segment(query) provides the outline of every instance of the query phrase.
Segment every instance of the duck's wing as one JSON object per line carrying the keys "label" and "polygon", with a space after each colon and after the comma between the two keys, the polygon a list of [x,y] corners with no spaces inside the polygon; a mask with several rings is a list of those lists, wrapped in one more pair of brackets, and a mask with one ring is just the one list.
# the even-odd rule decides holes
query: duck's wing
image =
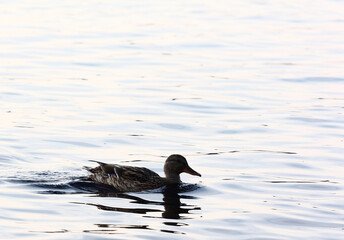
{"label": "duck's wing", "polygon": [[140,182],[142,183],[147,182],[152,180],[152,178],[160,177],[158,174],[148,169],[143,167],[139,167],[123,166],[114,164],[113,166],[114,174],[117,178],[129,181],[136,182]]}
{"label": "duck's wing", "polygon": [[[93,160],[90,160],[90,161],[98,163],[103,174],[108,174],[117,178],[120,179],[128,181],[136,182],[142,182],[140,183],[146,182],[156,177],[160,177],[158,174],[146,168],[142,167],[122,166],[123,165],[113,164],[109,164]],[[92,172],[92,168],[91,171],[89,172]]]}

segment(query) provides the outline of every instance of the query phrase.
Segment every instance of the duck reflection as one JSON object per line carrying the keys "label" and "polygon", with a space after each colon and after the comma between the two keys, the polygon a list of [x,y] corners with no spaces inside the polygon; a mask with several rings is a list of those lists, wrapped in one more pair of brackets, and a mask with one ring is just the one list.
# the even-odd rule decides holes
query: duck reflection
{"label": "duck reflection", "polygon": [[192,206],[184,204],[179,200],[182,198],[194,198],[190,196],[178,195],[179,185],[168,185],[163,192],[164,213],[163,211],[162,216],[162,217],[168,219],[179,219],[181,218],[180,214],[192,214],[188,212],[191,210],[200,210],[201,208],[196,206]]}
{"label": "duck reflection", "polygon": [[84,230],[82,231],[88,233],[103,234],[128,233],[128,230],[150,230],[163,232],[175,234],[185,234],[184,232],[171,230],[153,228],[148,225],[140,225],[134,224],[130,225],[122,224],[94,224],[99,228],[97,229]]}
{"label": "duck reflection", "polygon": [[[110,197],[127,199],[134,200],[130,202],[132,203],[149,205],[152,207],[142,208],[127,208],[108,206],[100,204],[73,202],[79,204],[84,204],[97,207],[98,209],[106,211],[124,212],[138,214],[145,214],[156,212],[161,212],[161,217],[167,219],[182,219],[191,218],[192,213],[189,211],[196,210],[201,210],[201,208],[197,206],[190,205],[181,202],[181,199],[194,199],[196,198],[191,196],[185,195],[180,195],[178,192],[180,189],[178,184],[166,186],[162,189],[163,201],[153,201],[149,200],[136,196],[128,194],[122,193],[106,193],[104,192],[96,194],[95,197]],[[161,204],[164,208],[164,211],[158,208],[154,208],[151,206],[161,206]],[[154,216],[144,216],[147,217],[156,217]]]}

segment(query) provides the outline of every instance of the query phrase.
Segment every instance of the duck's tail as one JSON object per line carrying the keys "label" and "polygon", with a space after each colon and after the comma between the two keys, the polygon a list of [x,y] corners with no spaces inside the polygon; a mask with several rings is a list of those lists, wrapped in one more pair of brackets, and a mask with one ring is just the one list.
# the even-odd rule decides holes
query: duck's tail
{"label": "duck's tail", "polygon": [[[84,169],[92,173],[94,173],[99,167],[94,168],[94,167],[83,166],[83,170]],[[103,166],[107,164],[105,163],[94,160],[89,160],[89,161],[98,163],[100,166]]]}
{"label": "duck's tail", "polygon": [[102,166],[105,165],[107,164],[99,161],[93,160],[88,160],[91,162],[95,162]]}

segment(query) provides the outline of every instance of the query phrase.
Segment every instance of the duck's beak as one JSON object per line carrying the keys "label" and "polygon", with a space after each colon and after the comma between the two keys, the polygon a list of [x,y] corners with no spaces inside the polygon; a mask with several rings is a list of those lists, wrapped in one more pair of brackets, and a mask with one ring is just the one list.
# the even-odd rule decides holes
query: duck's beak
{"label": "duck's beak", "polygon": [[187,166],[184,170],[184,172],[189,173],[187,174],[195,175],[201,177],[201,174],[200,174],[191,168],[192,167]]}

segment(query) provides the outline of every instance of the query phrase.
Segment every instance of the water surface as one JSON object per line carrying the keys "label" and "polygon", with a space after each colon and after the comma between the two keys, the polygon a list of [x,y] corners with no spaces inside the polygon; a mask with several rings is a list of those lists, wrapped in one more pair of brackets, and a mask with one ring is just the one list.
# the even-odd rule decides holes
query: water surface
{"label": "water surface", "polygon": [[[171,2],[143,1],[81,1],[35,2],[23,0],[0,2],[0,67],[0,201],[1,205],[0,226],[3,239],[210,239],[343,239],[344,220],[343,163],[344,120],[343,115],[344,98],[343,87],[344,79],[343,56],[344,2],[332,0],[306,1],[175,1]],[[184,155],[194,169],[202,174],[202,178],[182,174],[183,185],[179,188],[137,193],[118,193],[107,187],[89,182],[83,166],[96,166],[90,159],[106,162],[148,167],[162,175],[165,158],[174,152]]]}

